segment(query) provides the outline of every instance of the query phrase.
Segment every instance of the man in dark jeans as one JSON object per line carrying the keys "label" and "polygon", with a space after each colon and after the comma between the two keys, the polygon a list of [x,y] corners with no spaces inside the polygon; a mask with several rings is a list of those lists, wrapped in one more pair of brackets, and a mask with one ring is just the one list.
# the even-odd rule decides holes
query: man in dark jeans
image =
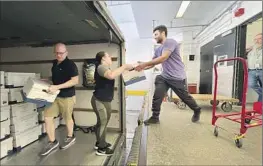
{"label": "man in dark jeans", "polygon": [[156,42],[162,45],[156,49],[154,56],[152,61],[141,63],[134,69],[137,71],[145,70],[154,67],[155,65],[162,64],[163,70],[162,74],[157,76],[155,80],[155,90],[153,98],[152,109],[152,116],[148,120],[144,121],[145,125],[159,123],[159,118],[161,106],[163,99],[169,88],[170,88],[177,94],[180,99],[194,111],[192,118],[192,122],[197,122],[200,118],[201,109],[191,95],[187,92],[186,78],[186,74],[184,69],[184,65],[181,59],[179,52],[179,46],[177,42],[173,39],[167,39],[167,29],[164,25],[160,25],[153,30]]}

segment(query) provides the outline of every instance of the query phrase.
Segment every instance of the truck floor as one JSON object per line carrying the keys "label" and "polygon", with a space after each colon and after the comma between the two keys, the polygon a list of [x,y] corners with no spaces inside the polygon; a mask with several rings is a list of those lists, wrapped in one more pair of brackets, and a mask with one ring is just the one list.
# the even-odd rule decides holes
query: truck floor
{"label": "truck floor", "polygon": [[[18,153],[16,153],[1,160],[1,165],[103,165],[103,164],[107,157],[103,156],[98,156],[94,153],[97,152],[93,149],[96,139],[94,133],[90,133],[86,134],[81,131],[76,131],[76,143],[67,149],[63,150],[58,149],[52,152],[47,156],[43,157],[38,155],[42,149],[44,145],[45,147],[47,140],[47,136],[29,145],[23,149]],[[119,134],[115,132],[109,132],[107,136],[107,141],[113,145],[118,138]],[[65,137],[66,132],[66,128],[62,127],[58,128],[56,132],[57,138],[58,140],[62,141]]]}
{"label": "truck floor", "polygon": [[[174,103],[163,103],[161,113],[160,124],[150,125],[148,128],[147,155],[147,165],[262,165],[262,126],[248,129],[246,136],[243,140],[243,147],[240,149],[236,147],[234,140],[234,132],[238,133],[240,127],[239,123],[234,123],[224,119],[218,120],[218,124],[228,130],[229,132],[219,129],[219,136],[215,137],[213,134],[214,128],[211,124],[212,112],[212,107],[207,104],[201,104],[202,112],[200,121],[196,124],[191,122],[192,111],[188,108],[183,110],[178,109]],[[234,110],[240,110],[240,108],[234,108]],[[217,110],[221,110],[219,106]],[[225,113],[220,111],[217,113]],[[150,116],[151,112],[149,112]]]}

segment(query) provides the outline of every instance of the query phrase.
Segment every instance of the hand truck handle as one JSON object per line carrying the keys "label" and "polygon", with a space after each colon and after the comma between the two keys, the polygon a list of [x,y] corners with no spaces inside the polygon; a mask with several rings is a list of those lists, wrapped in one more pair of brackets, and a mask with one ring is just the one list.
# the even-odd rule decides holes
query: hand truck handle
{"label": "hand truck handle", "polygon": [[248,71],[247,62],[244,58],[238,57],[234,58],[232,58],[219,60],[214,63],[214,71],[215,75],[214,82],[215,82],[214,87],[214,98],[213,109],[213,113],[215,116],[216,104],[216,100],[218,79],[217,64],[221,62],[236,61],[240,61],[242,64],[244,73],[244,77],[243,81],[244,81],[243,85],[242,100],[242,115],[246,114],[245,113],[246,97],[248,86]]}

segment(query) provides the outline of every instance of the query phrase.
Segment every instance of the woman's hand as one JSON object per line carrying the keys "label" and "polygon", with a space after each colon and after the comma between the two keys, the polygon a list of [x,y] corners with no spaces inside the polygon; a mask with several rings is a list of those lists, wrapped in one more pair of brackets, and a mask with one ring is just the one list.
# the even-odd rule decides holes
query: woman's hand
{"label": "woman's hand", "polygon": [[124,64],[125,70],[132,70],[134,67],[132,64]]}

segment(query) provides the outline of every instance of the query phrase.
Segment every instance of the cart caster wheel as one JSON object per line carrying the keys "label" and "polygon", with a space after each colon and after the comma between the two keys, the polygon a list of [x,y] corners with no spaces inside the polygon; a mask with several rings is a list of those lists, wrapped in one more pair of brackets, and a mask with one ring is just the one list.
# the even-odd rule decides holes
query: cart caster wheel
{"label": "cart caster wheel", "polygon": [[225,102],[221,105],[221,109],[225,112],[230,112],[232,109],[232,104],[229,102]]}
{"label": "cart caster wheel", "polygon": [[[214,101],[212,100],[210,100],[210,104],[213,106]],[[216,101],[216,106],[220,105],[219,104],[219,101],[217,99]]]}
{"label": "cart caster wheel", "polygon": [[[245,121],[246,124],[250,124],[251,120],[252,119],[246,118]],[[253,114],[249,113],[246,115],[253,116],[251,115]]]}
{"label": "cart caster wheel", "polygon": [[214,129],[214,136],[218,137],[218,131],[219,133],[218,129],[217,125]]}
{"label": "cart caster wheel", "polygon": [[184,102],[180,101],[178,101],[177,104],[178,108],[181,109],[185,109],[186,108],[186,104]]}
{"label": "cart caster wheel", "polygon": [[242,143],[242,139],[237,139],[236,138],[235,143],[238,148],[241,148],[243,144]]}

